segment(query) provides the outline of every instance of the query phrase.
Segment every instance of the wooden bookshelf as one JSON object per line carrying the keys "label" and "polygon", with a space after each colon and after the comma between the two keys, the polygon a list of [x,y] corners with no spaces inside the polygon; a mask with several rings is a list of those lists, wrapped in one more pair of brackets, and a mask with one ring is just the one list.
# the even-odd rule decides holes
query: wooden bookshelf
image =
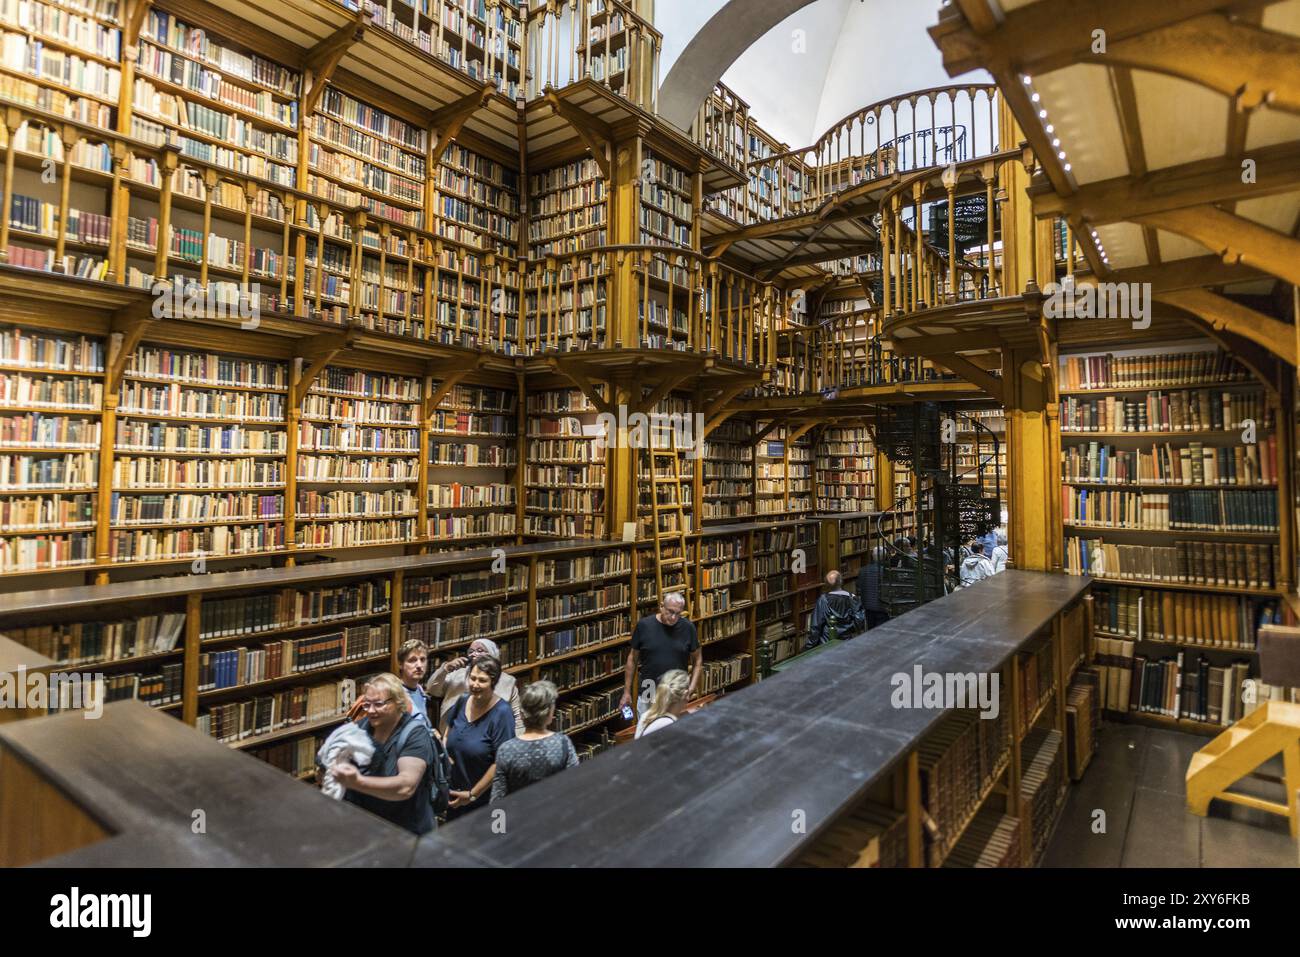
{"label": "wooden bookshelf", "polygon": [[604,494],[605,456],[594,408],[584,394],[576,390],[537,391],[527,397],[527,462],[525,478],[525,535],[566,538],[582,536],[600,537],[605,534]]}
{"label": "wooden bookshelf", "polygon": [[1216,733],[1243,715],[1239,686],[1258,669],[1254,648],[1259,625],[1281,619],[1282,595],[1294,575],[1281,548],[1282,484],[1278,466],[1287,446],[1274,428],[1280,412],[1263,388],[1231,355],[1206,347],[1157,354],[1149,350],[1062,357],[1062,509],[1067,571],[1093,573],[1095,600],[1093,643],[1107,683],[1103,693],[1108,712],[1124,718],[1199,733]]}
{"label": "wooden bookshelf", "polygon": [[749,420],[733,417],[709,433],[704,445],[701,515],[701,523],[732,522],[749,518],[753,515],[754,444],[752,440],[752,424]]}
{"label": "wooden bookshelf", "polygon": [[854,426],[831,426],[821,430],[816,439],[816,512],[825,513],[874,511],[876,506],[875,496],[876,480],[875,471],[876,451],[869,431],[864,425]]}

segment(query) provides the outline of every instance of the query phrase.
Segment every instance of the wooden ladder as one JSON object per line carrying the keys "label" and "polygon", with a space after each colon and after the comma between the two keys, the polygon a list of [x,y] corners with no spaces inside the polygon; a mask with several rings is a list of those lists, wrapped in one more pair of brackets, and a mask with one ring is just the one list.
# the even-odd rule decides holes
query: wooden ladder
{"label": "wooden ladder", "polygon": [[[670,448],[659,448],[653,440],[648,453],[651,493],[652,532],[654,541],[656,586],[659,600],[669,591],[680,591],[686,599],[687,605],[684,613],[690,617],[693,613],[693,591],[688,573],[687,550],[687,519],[682,498],[682,482],[681,461],[675,433],[670,432]],[[664,587],[665,571],[674,568],[681,568],[681,586]],[[659,491],[665,484],[672,488],[672,502],[661,502]],[[665,558],[665,545],[677,545],[677,556]],[[660,463],[669,462],[668,475],[660,476]],[[674,528],[664,529],[664,519],[671,519]]]}
{"label": "wooden ladder", "polygon": [[[1289,818],[1291,837],[1300,839],[1300,810],[1297,805],[1300,788],[1300,703],[1269,701],[1235,723],[1193,755],[1185,778],[1188,810],[1200,816],[1206,816],[1211,801],[1216,798]],[[1279,779],[1256,773],[1259,766],[1280,752],[1283,756],[1284,772],[1281,781],[1286,791],[1285,802],[1281,803],[1226,790],[1231,784],[1248,775],[1274,780]]]}

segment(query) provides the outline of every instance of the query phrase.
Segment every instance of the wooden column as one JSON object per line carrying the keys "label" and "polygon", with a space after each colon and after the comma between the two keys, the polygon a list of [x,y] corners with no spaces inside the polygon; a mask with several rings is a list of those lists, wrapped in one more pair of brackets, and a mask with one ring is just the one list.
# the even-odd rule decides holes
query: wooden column
{"label": "wooden column", "polygon": [[0,236],[0,263],[6,263],[8,259],[8,251],[10,224],[10,213],[14,191],[14,165],[16,145],[16,133],[21,123],[21,118],[17,107],[10,106],[5,108],[4,123],[7,132],[3,178],[3,188],[0,192]]}
{"label": "wooden column", "polygon": [[1061,568],[1060,481],[1059,429],[1054,401],[1054,372],[1043,365],[1038,355],[1018,350],[1007,350],[1004,361],[1007,417],[1008,493],[1010,564],[1017,568],[1036,570],[1051,570]]}
{"label": "wooden column", "polygon": [[[639,242],[640,169],[642,146],[639,136],[616,145],[613,172],[613,182],[609,184],[610,204],[610,220],[607,233],[611,245],[631,245]],[[637,256],[620,253],[615,257],[607,291],[608,312],[606,344],[628,348],[639,345],[638,317],[638,293],[636,279]]]}

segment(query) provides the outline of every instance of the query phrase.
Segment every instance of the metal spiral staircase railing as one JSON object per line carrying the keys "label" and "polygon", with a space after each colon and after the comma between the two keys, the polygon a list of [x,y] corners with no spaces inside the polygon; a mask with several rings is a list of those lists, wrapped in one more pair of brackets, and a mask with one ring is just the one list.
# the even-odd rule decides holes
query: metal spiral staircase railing
{"label": "metal spiral staircase railing", "polygon": [[[877,518],[874,559],[881,562],[881,599],[891,617],[938,597],[957,586],[962,544],[995,528],[1000,521],[1002,488],[997,468],[1000,440],[979,418],[932,402],[880,409],[875,420],[876,445],[894,462],[908,464],[916,478],[916,494],[902,498]],[[963,470],[958,466],[961,430],[973,435],[974,464]],[[909,531],[915,539],[915,547],[899,547]],[[988,468],[992,468],[993,496],[986,495]],[[951,441],[945,441],[945,429],[952,430]],[[982,453],[986,440],[990,450],[987,456]],[[904,519],[913,518],[913,529]],[[958,430],[963,423],[971,428]]]}

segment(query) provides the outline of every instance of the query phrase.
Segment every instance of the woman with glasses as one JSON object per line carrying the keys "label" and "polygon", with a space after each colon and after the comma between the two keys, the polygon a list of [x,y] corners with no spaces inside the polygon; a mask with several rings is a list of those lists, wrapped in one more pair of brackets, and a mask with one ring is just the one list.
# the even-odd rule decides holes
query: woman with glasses
{"label": "woman with glasses", "polygon": [[452,820],[488,803],[495,773],[498,748],[515,737],[514,715],[509,704],[494,693],[503,669],[495,657],[483,656],[473,659],[468,667],[467,692],[456,700],[444,717],[443,731],[447,749],[452,762],[450,781],[450,802],[446,820]]}
{"label": "woman with glasses", "polygon": [[434,759],[433,744],[429,728],[412,713],[410,701],[399,678],[390,673],[375,675],[366,683],[361,701],[365,716],[359,725],[370,734],[375,746],[375,753],[366,769],[359,769],[349,761],[333,766],[335,780],[347,789],[344,799],[418,835],[434,829],[431,776],[425,772]]}

